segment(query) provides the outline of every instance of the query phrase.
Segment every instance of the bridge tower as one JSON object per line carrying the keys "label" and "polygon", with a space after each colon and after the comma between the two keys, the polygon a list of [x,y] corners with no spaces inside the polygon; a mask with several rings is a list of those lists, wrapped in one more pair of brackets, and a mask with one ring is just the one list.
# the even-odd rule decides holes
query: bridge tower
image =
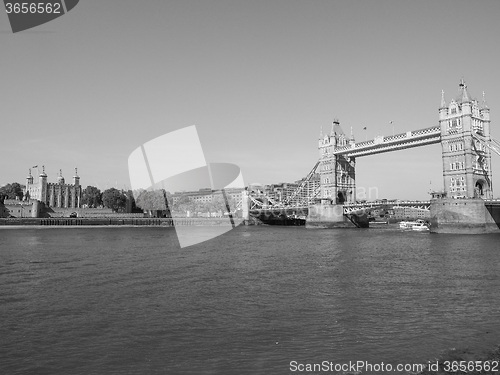
{"label": "bridge tower", "polygon": [[475,138],[475,134],[490,140],[490,112],[484,97],[481,104],[470,96],[467,87],[462,79],[459,85],[459,95],[446,104],[443,90],[439,112],[439,120],[441,131],[442,159],[443,165],[444,190],[448,197],[457,198],[475,198],[492,199],[491,166],[491,151]]}
{"label": "bridge tower", "polygon": [[320,163],[318,167],[320,178],[320,196],[322,203],[331,203],[335,204],[352,203],[356,201],[355,168],[355,158],[342,155],[334,155],[333,150],[338,147],[345,147],[350,145],[354,145],[354,138],[351,130],[351,137],[348,139],[342,130],[338,120],[334,120],[330,134],[325,134],[321,131],[319,139],[319,159]]}

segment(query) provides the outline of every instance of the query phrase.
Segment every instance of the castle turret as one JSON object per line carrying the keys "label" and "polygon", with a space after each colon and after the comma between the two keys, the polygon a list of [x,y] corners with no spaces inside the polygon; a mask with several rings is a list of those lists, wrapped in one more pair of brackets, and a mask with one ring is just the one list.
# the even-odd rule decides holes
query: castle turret
{"label": "castle turret", "polygon": [[58,183],[61,184],[65,184],[65,180],[63,176],[62,175],[62,171],[60,168],[60,172],[58,178]]}
{"label": "castle turret", "polygon": [[76,167],[75,169],[75,175],[73,177],[73,181],[75,186],[79,186],[80,177],[78,176],[78,172]]}
{"label": "castle turret", "polygon": [[28,188],[28,186],[33,184],[33,177],[31,173],[31,169],[29,169],[29,173],[26,179],[26,188]]}
{"label": "castle turret", "polygon": [[41,205],[40,201],[34,199],[32,207],[31,217],[36,218],[40,217],[40,210],[41,208],[40,203]]}
{"label": "castle turret", "polygon": [[39,200],[45,203],[47,202],[47,174],[45,173],[45,169],[43,165],[42,168],[42,172],[39,176],[40,191]]}

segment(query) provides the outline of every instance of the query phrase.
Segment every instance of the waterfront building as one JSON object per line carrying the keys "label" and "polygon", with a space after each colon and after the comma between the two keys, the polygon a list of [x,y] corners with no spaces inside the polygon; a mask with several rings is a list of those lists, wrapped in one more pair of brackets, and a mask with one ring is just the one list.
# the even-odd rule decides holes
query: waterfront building
{"label": "waterfront building", "polygon": [[414,207],[398,206],[394,206],[392,210],[393,214],[392,213],[391,217],[397,220],[417,219],[421,219],[425,220],[430,219],[430,212],[427,210],[419,209]]}
{"label": "waterfront building", "polygon": [[292,196],[292,195],[298,187],[298,183],[287,183],[283,182],[281,183],[265,185],[264,188],[264,194],[268,197],[272,199],[276,202],[282,202]]}
{"label": "waterfront building", "polygon": [[80,178],[78,175],[76,167],[72,185],[66,183],[61,170],[56,183],[49,183],[47,180],[47,175],[43,166],[41,172],[37,181],[34,181],[34,177],[29,169],[29,174],[26,179],[26,186],[23,192],[26,200],[36,200],[44,203],[47,207],[66,208],[77,208],[81,207],[82,188],[80,184]]}
{"label": "waterfront building", "polygon": [[[222,197],[222,190],[213,190],[209,188],[204,188],[197,191],[178,192],[172,193],[172,201],[174,205],[183,197],[188,197],[192,201],[198,203],[209,203],[213,201],[216,197]],[[233,199],[236,205],[242,200],[242,188],[225,188],[224,191],[227,197]]]}
{"label": "waterfront building", "polygon": [[[303,202],[309,202],[313,198],[319,198],[320,182],[320,173],[315,173],[306,183],[299,195],[299,199]],[[296,184],[300,186],[306,178],[296,181]]]}

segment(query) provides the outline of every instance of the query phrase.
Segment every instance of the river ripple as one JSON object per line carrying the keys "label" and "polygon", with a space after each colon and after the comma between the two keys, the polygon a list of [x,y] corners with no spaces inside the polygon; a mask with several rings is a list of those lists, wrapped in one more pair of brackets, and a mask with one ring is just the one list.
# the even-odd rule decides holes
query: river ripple
{"label": "river ripple", "polygon": [[314,363],[326,360],[338,363],[361,360],[376,363],[415,363],[434,358],[444,349],[467,346],[478,351],[500,343],[500,235],[436,235],[425,233],[403,233],[396,229],[340,230],[310,230],[294,227],[240,227],[222,236],[196,246],[180,249],[173,228],[108,228],[0,229],[0,370],[9,374],[290,374],[289,361]]}

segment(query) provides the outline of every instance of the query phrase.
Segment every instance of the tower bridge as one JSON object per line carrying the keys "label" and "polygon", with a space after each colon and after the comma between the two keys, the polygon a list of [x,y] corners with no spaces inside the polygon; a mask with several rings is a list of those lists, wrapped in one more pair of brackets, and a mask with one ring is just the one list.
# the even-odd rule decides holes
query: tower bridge
{"label": "tower bridge", "polygon": [[[250,195],[254,210],[285,208],[290,209],[304,207],[318,203],[323,206],[321,210],[328,210],[327,205],[343,205],[343,215],[351,214],[359,210],[370,207],[370,203],[359,205],[356,199],[356,178],[355,167],[357,158],[388,152],[441,143],[444,190],[440,196],[454,199],[470,199],[479,198],[490,201],[493,197],[491,169],[491,153],[494,152],[500,155],[500,143],[490,138],[490,110],[486,102],[484,92],[481,102],[471,96],[465,82],[460,80],[458,95],[447,103],[442,91],[438,125],[389,136],[380,136],[368,141],[356,142],[352,134],[348,137],[343,131],[338,120],[334,121],[328,135],[321,132],[318,142],[319,159],[306,178],[289,199],[282,202],[275,202]],[[320,183],[313,195],[301,200],[296,199],[300,194],[308,180],[317,173],[320,177]],[[423,209],[428,209],[430,203],[425,202]]]}
{"label": "tower bridge", "polygon": [[355,164],[357,158],[382,153],[440,143],[441,143],[444,186],[444,192],[448,197],[459,198],[470,198],[479,197],[485,199],[492,199],[491,166],[491,150],[495,151],[495,142],[492,142],[490,134],[490,111],[483,94],[482,102],[472,98],[463,79],[459,85],[459,92],[457,97],[446,103],[443,91],[439,111],[439,125],[390,136],[379,136],[369,141],[356,143],[352,134],[348,139],[337,120],[333,122],[331,132],[325,135],[320,134],[319,145],[319,172],[321,176],[321,199],[340,204],[356,202],[355,189]]}

